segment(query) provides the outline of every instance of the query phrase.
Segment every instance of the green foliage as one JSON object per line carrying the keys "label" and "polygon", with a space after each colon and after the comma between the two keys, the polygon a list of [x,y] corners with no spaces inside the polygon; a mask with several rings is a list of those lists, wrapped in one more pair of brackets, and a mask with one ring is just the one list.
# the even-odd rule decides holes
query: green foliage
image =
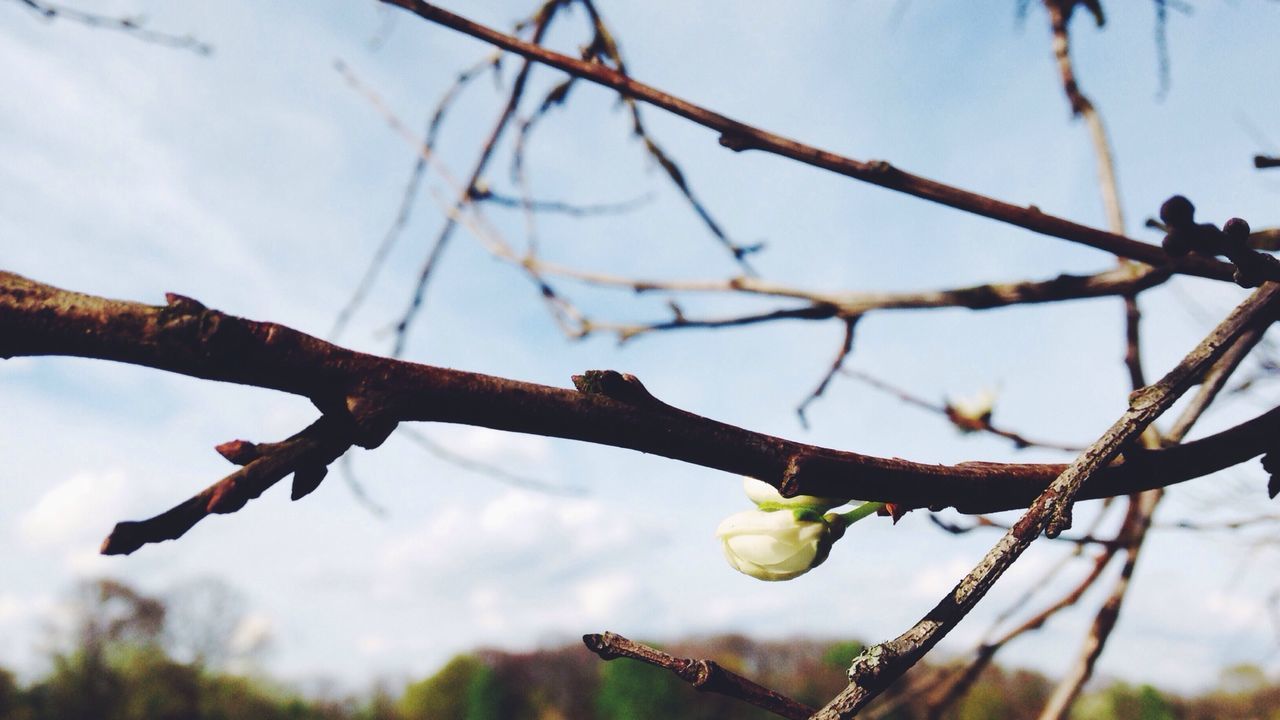
{"label": "green foliage", "polygon": [[468,704],[470,684],[483,666],[479,659],[469,655],[460,655],[453,658],[435,675],[408,686],[400,703],[400,711],[406,720],[429,720],[433,718],[464,718]]}
{"label": "green foliage", "polygon": [[994,683],[977,683],[967,695],[958,703],[954,717],[958,720],[987,720],[995,718],[1006,718],[1013,717],[1010,713],[1010,703],[1002,688]]}
{"label": "green foliage", "polygon": [[600,720],[647,720],[651,718],[676,718],[689,716],[683,702],[680,691],[684,689],[682,682],[668,671],[639,662],[621,659],[603,663],[600,670],[601,683],[596,699],[596,707]]}
{"label": "green foliage", "polygon": [[[763,720],[771,715],[719,694],[697,692],[667,670],[627,659],[601,662],[580,646],[522,654],[487,651],[456,656],[432,676],[409,685],[399,697],[394,690],[377,689],[367,700],[312,701],[257,679],[220,672],[210,660],[222,655],[216,637],[190,633],[182,646],[168,644],[168,605],[117,582],[102,581],[84,586],[79,593],[80,613],[66,647],[53,655],[49,674],[25,688],[0,667],[0,720],[440,720],[714,720],[729,717],[745,720]],[[863,647],[861,643],[800,640],[761,642],[737,634],[669,648],[677,656],[714,658],[732,670],[812,705],[824,703],[845,685],[844,670]],[[1191,700],[1163,694],[1153,686],[1117,683],[1083,696],[1070,715],[1075,720],[1216,720],[1220,718],[1280,718],[1280,689],[1256,666],[1237,666],[1224,671],[1217,691]],[[946,720],[1012,720],[1037,716],[1053,685],[1037,672],[1004,670],[994,665],[986,668],[966,695],[944,713]],[[884,720],[914,720],[925,716],[924,695],[908,683],[895,685],[880,700]],[[227,603],[188,603],[188,607],[219,606]]]}
{"label": "green foliage", "polygon": [[843,641],[832,644],[822,657],[822,662],[824,666],[844,672],[848,669],[853,659],[862,652],[864,647],[862,643],[855,641]]}
{"label": "green foliage", "polygon": [[1073,720],[1176,720],[1181,717],[1174,704],[1151,685],[1145,685],[1134,687],[1124,683],[1115,683],[1101,693],[1086,699],[1078,704],[1071,716]]}
{"label": "green foliage", "polygon": [[453,658],[435,675],[409,686],[399,704],[400,713],[405,720],[492,720],[513,716],[503,705],[507,695],[495,671],[474,655],[460,655]]}

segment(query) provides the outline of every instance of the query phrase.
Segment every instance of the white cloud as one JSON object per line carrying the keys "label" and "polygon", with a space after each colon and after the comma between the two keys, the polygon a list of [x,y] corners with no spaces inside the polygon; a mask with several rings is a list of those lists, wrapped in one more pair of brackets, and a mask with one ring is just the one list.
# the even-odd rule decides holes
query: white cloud
{"label": "white cloud", "polygon": [[640,533],[629,521],[594,500],[553,498],[539,493],[511,490],[477,508],[458,504],[443,508],[421,528],[404,533],[384,546],[379,562],[379,584],[385,589],[400,589],[430,579],[498,576],[541,577],[545,580],[556,575],[573,575],[597,563],[610,564]]}
{"label": "white cloud", "polygon": [[911,583],[911,592],[914,597],[937,598],[951,590],[973,567],[972,562],[959,557],[954,557],[944,562],[932,564],[916,570]]}
{"label": "white cloud", "polygon": [[110,529],[110,523],[123,516],[125,508],[124,496],[129,492],[124,475],[117,471],[101,473],[80,473],[57,485],[45,493],[18,521],[18,531],[23,541],[34,547],[57,547],[78,546]]}
{"label": "white cloud", "polygon": [[1235,593],[1228,593],[1216,589],[1203,599],[1203,607],[1215,621],[1218,628],[1229,631],[1266,627],[1268,612],[1264,603],[1256,597]]}
{"label": "white cloud", "polygon": [[574,588],[574,595],[578,605],[586,617],[594,621],[602,622],[618,617],[620,608],[628,598],[636,594],[640,584],[632,572],[622,571],[604,573],[577,584]]}

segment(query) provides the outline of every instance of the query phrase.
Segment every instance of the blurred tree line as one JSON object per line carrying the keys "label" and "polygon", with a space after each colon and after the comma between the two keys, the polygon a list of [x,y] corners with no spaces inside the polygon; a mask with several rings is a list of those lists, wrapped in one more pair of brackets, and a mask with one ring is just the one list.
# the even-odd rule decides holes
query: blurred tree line
{"label": "blurred tree line", "polygon": [[[267,645],[264,633],[247,633],[243,599],[216,580],[193,583],[163,597],[150,597],[118,581],[100,580],[85,585],[76,593],[72,624],[52,656],[47,675],[21,686],[13,673],[0,667],[0,720],[228,720],[239,718],[318,720],[492,720],[502,719],[559,720],[708,720],[724,718],[761,719],[775,717],[725,697],[697,692],[666,671],[628,660],[602,662],[580,645],[521,654],[486,650],[456,656],[434,675],[407,685],[399,694],[382,687],[363,697],[312,699],[265,678],[253,660]],[[1280,688],[1255,666],[1243,665],[1223,672],[1218,690],[1193,698],[1174,697],[1149,685],[1135,686],[1117,682],[1085,696],[1071,714],[1075,720],[1206,720],[1222,718],[1280,720]],[[844,669],[861,648],[859,642],[803,640],[761,642],[738,635],[667,645],[674,655],[715,658],[731,669],[791,693],[797,699],[817,706],[844,686]],[[1035,672],[989,667],[965,698],[944,715],[949,720],[998,720],[1036,717],[1053,687],[1047,678]],[[883,720],[924,718],[923,698],[911,697],[913,682],[897,685],[878,702],[887,712],[868,711]],[[914,672],[921,678],[938,668],[920,667]]]}

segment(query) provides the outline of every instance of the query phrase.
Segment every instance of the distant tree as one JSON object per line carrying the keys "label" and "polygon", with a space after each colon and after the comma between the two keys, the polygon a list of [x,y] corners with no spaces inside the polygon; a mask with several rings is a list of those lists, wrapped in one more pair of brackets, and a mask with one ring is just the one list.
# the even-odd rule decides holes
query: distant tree
{"label": "distant tree", "polygon": [[652,718],[682,718],[693,717],[692,708],[686,707],[683,693],[687,688],[667,670],[637,663],[612,662],[602,665],[600,670],[601,684],[596,700],[596,706],[599,720],[648,720]]}

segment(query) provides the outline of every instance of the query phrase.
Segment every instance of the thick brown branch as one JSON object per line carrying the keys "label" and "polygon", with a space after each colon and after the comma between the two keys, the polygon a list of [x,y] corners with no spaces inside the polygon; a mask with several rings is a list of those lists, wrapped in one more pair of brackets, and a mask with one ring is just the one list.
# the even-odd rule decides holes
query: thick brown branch
{"label": "thick brown branch", "polygon": [[681,658],[610,632],[584,635],[583,640],[586,647],[606,661],[626,657],[668,670],[699,691],[711,692],[729,696],[791,720],[803,720],[813,713],[815,709],[758,684],[727,669],[712,660]]}
{"label": "thick brown branch", "polygon": [[[210,310],[195,301],[172,294],[168,306],[151,306],[69,292],[0,271],[0,357],[62,355],[120,361],[196,377],[273,389],[307,397],[324,413],[353,421],[362,446],[376,445],[399,421],[430,421],[460,423],[629,448],[742,475],[756,476],[781,488],[784,493],[850,497],[896,503],[903,507],[953,506],[967,513],[990,512],[1028,506],[1066,467],[1060,464],[964,463],[950,466],[876,457],[800,443],[750,431],[676,409],[652,397],[635,379],[611,371],[588,373],[575,391],[357,353],[280,325],[251,321]],[[1081,490],[1080,499],[1104,497],[1176,483],[1235,465],[1269,450],[1280,424],[1280,408],[1225,432],[1171,449],[1126,452],[1126,462],[1103,470]],[[1236,312],[1228,326],[1244,325],[1246,313]],[[1273,297],[1269,287],[1249,307]],[[1150,401],[1142,396],[1135,401],[1142,408]]]}
{"label": "thick brown branch", "polygon": [[[882,161],[861,161],[823,150],[759,129],[646,85],[601,64],[582,61],[546,49],[476,23],[420,0],[382,0],[449,28],[664,109],[721,133],[720,143],[734,150],[758,149],[863,181],[1048,235],[1094,247],[1124,257],[1156,265],[1171,264],[1160,247],[1044,213],[1035,206],[1022,207],[909,173]],[[1231,280],[1232,266],[1215,260],[1188,256],[1171,263],[1175,271],[1223,280]]]}
{"label": "thick brown branch", "polygon": [[1280,157],[1276,157],[1263,155],[1256,155],[1253,160],[1255,168],[1260,169],[1264,169],[1280,167]]}

